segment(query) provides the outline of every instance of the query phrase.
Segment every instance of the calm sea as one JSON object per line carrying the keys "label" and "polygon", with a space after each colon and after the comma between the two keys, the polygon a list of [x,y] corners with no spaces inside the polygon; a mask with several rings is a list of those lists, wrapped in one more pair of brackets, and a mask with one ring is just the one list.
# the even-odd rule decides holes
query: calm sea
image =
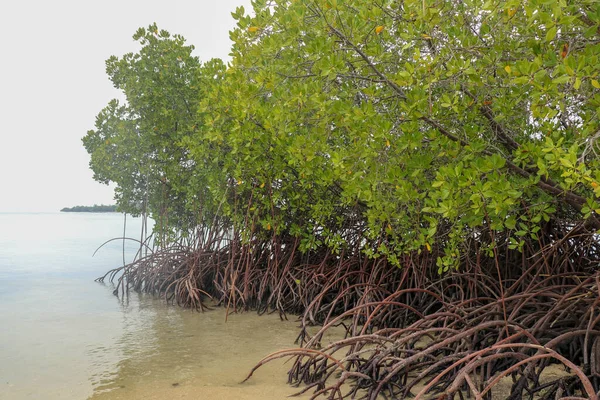
{"label": "calm sea", "polygon": [[[123,235],[123,218],[122,214],[58,213],[0,213],[0,399],[156,399],[169,398],[278,399],[295,392],[286,385],[285,367],[271,366],[260,370],[248,384],[240,385],[240,381],[260,358],[273,351],[293,346],[298,329],[294,321],[281,322],[275,315],[260,317],[252,313],[230,316],[226,324],[222,308],[201,314],[165,304],[162,300],[133,294],[126,302],[114,297],[111,287],[94,282],[95,278],[123,263],[123,243],[119,241],[109,243],[92,256],[97,247],[106,240]],[[138,238],[142,220],[127,217],[127,235]],[[126,258],[130,260],[138,247],[133,242],[126,244]]]}

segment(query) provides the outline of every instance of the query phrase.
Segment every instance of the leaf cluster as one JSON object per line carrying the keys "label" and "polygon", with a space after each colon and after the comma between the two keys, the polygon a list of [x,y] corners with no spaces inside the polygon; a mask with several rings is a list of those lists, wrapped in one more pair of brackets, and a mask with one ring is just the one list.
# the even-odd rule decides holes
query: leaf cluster
{"label": "leaf cluster", "polygon": [[113,83],[126,94],[126,106],[114,101],[98,116],[96,127],[84,140],[97,181],[118,183],[117,200],[121,208],[136,212],[148,208],[160,216],[168,208],[178,227],[210,222],[217,214],[225,216],[248,238],[298,237],[304,252],[324,248],[336,252],[361,252],[373,257],[384,256],[397,265],[400,253],[429,251],[437,258],[440,273],[459,265],[474,240],[490,252],[500,244],[520,248],[546,225],[556,222],[600,228],[598,151],[600,98],[600,6],[594,0],[560,1],[447,1],[255,0],[252,17],[241,6],[232,15],[238,27],[230,33],[232,61],[227,67],[217,60],[201,65],[180,37],[150,27],[135,34],[143,50],[107,61],[107,70]]}

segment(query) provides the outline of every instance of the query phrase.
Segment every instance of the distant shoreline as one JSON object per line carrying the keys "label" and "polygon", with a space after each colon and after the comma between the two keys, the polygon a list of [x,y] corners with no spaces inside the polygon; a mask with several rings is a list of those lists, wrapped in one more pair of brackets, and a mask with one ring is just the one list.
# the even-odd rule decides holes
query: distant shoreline
{"label": "distant shoreline", "polygon": [[75,206],[70,208],[66,207],[60,210],[60,212],[85,212],[98,213],[117,212],[117,205],[95,205],[93,206]]}

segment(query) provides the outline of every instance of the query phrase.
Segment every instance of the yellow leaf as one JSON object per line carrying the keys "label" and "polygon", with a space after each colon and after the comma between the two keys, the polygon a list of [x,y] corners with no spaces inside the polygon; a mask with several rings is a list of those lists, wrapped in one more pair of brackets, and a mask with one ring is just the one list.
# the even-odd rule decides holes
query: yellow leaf
{"label": "yellow leaf", "polygon": [[266,227],[267,230],[271,230],[271,226],[269,222]]}
{"label": "yellow leaf", "polygon": [[392,228],[391,224],[388,224],[387,227],[387,229],[391,231],[392,229]]}
{"label": "yellow leaf", "polygon": [[262,183],[260,186],[260,188],[264,188],[265,184],[266,183]]}
{"label": "yellow leaf", "polygon": [[237,184],[240,185],[242,184],[242,180],[237,180]]}
{"label": "yellow leaf", "polygon": [[260,28],[256,26],[249,26],[247,30],[252,33],[257,32]]}
{"label": "yellow leaf", "polygon": [[425,245],[428,251],[431,251],[431,247],[429,243],[426,243]]}
{"label": "yellow leaf", "polygon": [[515,15],[517,11],[517,9],[515,8],[509,8],[507,11],[508,16],[511,17]]}
{"label": "yellow leaf", "polygon": [[391,146],[389,145],[391,145],[389,140],[386,140],[386,146],[389,147]]}
{"label": "yellow leaf", "polygon": [[381,26],[377,26],[375,29],[376,34],[378,34],[378,35],[384,30],[384,26],[380,25]]}
{"label": "yellow leaf", "polygon": [[426,34],[424,34],[420,35],[425,39],[431,39],[431,36],[430,36]]}
{"label": "yellow leaf", "polygon": [[508,73],[510,74],[511,72],[511,67],[508,65],[504,67],[504,70]]}
{"label": "yellow leaf", "polygon": [[596,81],[595,79],[590,81],[592,82],[591,83],[593,87],[600,89],[600,84],[597,79]]}

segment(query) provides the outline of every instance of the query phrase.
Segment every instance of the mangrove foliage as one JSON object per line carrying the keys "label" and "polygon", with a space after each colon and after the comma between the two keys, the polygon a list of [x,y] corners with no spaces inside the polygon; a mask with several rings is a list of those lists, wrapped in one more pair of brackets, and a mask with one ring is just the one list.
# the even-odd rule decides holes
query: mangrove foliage
{"label": "mangrove foliage", "polygon": [[[513,376],[508,398],[598,398],[600,369],[600,251],[598,231],[600,227],[600,4],[595,0],[372,0],[254,0],[252,14],[240,7],[232,15],[238,26],[231,33],[231,62],[199,61],[182,37],[148,26],[134,34],[140,51],[107,60],[107,73],[126,101],[113,100],[98,115],[95,128],[82,139],[96,180],[115,183],[118,209],[155,218],[155,241],[132,263],[108,272],[122,294],[131,289],[163,295],[168,301],[203,310],[209,297],[230,309],[301,315],[299,347],[268,356],[256,366],[278,357],[293,357],[288,379],[318,397],[397,398],[463,398],[468,391],[478,398],[490,398],[502,376]],[[342,324],[347,338],[322,348],[321,339],[327,328]],[[549,381],[539,379],[550,363],[561,363],[570,372]],[[308,335],[308,325],[323,325],[317,336]]]}

